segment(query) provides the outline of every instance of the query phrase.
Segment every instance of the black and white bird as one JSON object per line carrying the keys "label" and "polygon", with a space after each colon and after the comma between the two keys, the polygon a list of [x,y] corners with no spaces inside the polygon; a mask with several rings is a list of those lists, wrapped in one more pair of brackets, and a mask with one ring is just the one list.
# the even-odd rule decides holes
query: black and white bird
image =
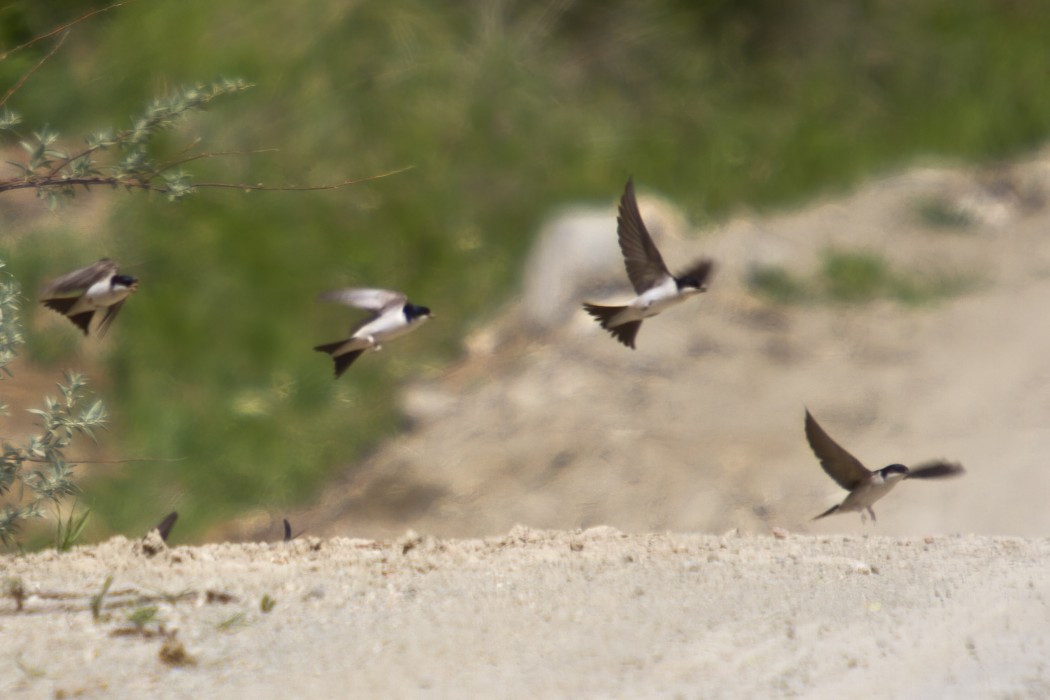
{"label": "black and white bird", "polygon": [[694,295],[706,291],[706,281],[712,272],[713,262],[709,259],[700,259],[678,277],[670,273],[643,222],[636,201],[633,181],[629,179],[619,205],[618,220],[618,240],[625,262],[627,274],[638,296],[626,306],[607,306],[584,303],[583,308],[597,319],[602,328],[627,347],[634,349],[636,336],[643,320],[654,316]]}
{"label": "black and white bird", "polygon": [[103,258],[92,265],[76,270],[49,283],[41,292],[41,302],[47,307],[65,316],[88,336],[95,315],[103,314],[96,330],[98,337],[103,337],[130,294],[138,290],[138,280],[132,276],[119,274],[119,264],[108,258]]}
{"label": "black and white bird", "polygon": [[399,292],[380,289],[356,288],[330,291],[318,296],[320,300],[336,302],[371,312],[369,317],[351,328],[348,339],[316,346],[315,350],[331,354],[335,363],[335,374],[337,378],[367,349],[380,350],[383,342],[399,337],[413,330],[432,316],[429,308],[409,303],[405,294]]}
{"label": "black and white bird", "polygon": [[961,464],[938,460],[927,462],[911,469],[901,464],[892,464],[876,471],[870,471],[857,459],[833,440],[820,426],[807,409],[805,420],[805,431],[809,445],[820,461],[825,472],[837,483],[849,492],[843,501],[813,519],[819,519],[835,513],[857,511],[861,513],[862,523],[866,512],[875,523],[876,517],[871,505],[891,491],[897,483],[905,479],[924,479],[941,478],[961,475],[964,471]]}

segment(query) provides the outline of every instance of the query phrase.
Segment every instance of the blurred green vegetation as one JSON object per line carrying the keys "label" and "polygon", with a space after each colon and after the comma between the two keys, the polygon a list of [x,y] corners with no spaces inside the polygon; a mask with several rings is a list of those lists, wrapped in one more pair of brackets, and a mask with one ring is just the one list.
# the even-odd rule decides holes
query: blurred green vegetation
{"label": "blurred green vegetation", "polygon": [[969,213],[950,203],[941,198],[923,198],[916,203],[916,219],[927,227],[937,230],[954,233],[969,233],[974,231],[974,219]]}
{"label": "blurred green vegetation", "polygon": [[[188,120],[182,134],[207,151],[280,150],[197,161],[189,166],[198,181],[285,184],[331,183],[414,165],[407,173],[337,191],[279,194],[209,189],[178,205],[137,193],[115,197],[106,240],[84,240],[69,230],[0,241],[0,250],[28,290],[46,278],[110,254],[143,282],[103,345],[109,377],[99,380],[115,420],[106,440],[115,455],[181,457],[181,462],[129,465],[92,482],[86,494],[97,529],[140,533],[173,507],[181,512],[178,537],[199,537],[209,524],[255,507],[274,509],[309,498],[330,474],[400,428],[393,396],[398,379],[437,372],[458,353],[462,336],[515,292],[522,257],[543,217],[554,207],[583,199],[612,204],[628,176],[682,204],[697,222],[739,209],[784,206],[922,156],[995,160],[1044,142],[1050,122],[1050,90],[1046,90],[1050,4],[1037,0],[927,0],[923,2],[752,0],[574,3],[486,0],[458,3],[399,0],[284,2],[252,0],[137,0],[82,24],[8,104],[31,125],[50,124],[75,144],[77,134],[122,125],[151,98],[179,85],[239,76],[258,86]],[[435,310],[438,319],[379,354],[366,356],[336,383],[328,359],[309,348],[345,335],[352,313],[312,301],[319,291],[348,284],[398,288]],[[20,0],[0,6],[1,38],[7,47],[77,16],[63,1]],[[82,341],[71,327],[29,341],[28,356],[56,368],[77,363]],[[47,42],[0,62],[0,79],[9,86],[50,47]]]}
{"label": "blurred green vegetation", "polygon": [[824,252],[820,270],[809,278],[794,274],[778,265],[756,268],[750,275],[749,283],[752,289],[767,299],[780,303],[811,303],[816,302],[865,303],[878,299],[889,299],[912,306],[933,302],[961,294],[974,288],[980,280],[965,276],[938,274],[927,271],[911,273],[893,270],[883,256],[871,252],[845,251],[832,249]]}

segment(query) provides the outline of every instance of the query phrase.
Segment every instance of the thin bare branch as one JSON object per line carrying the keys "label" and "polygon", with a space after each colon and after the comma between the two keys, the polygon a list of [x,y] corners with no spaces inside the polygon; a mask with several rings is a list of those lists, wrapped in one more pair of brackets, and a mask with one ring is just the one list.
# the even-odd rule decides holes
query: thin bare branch
{"label": "thin bare branch", "polygon": [[[141,462],[174,462],[185,461],[186,458],[157,458],[143,457],[141,458],[134,458],[103,460],[94,460],[67,458],[64,461],[68,464],[115,464]],[[47,463],[49,459],[28,457],[23,461],[38,463]]]}
{"label": "thin bare branch", "polygon": [[68,34],[62,34],[48,53],[44,56],[31,68],[24,73],[7,92],[0,101],[0,108],[4,107],[7,102],[25,83],[42,65],[54,55],[63,44],[68,36]]}
{"label": "thin bare branch", "polygon": [[255,155],[264,153],[279,152],[280,149],[274,148],[269,148],[265,149],[258,149],[246,151],[234,151],[212,152],[201,153],[179,159],[168,161],[158,166],[158,171],[165,171],[194,161],[211,158],[220,157],[251,155]]}
{"label": "thin bare branch", "polygon": [[0,181],[0,193],[8,191],[27,189],[44,189],[50,187],[76,186],[81,185],[85,187],[96,186],[109,186],[160,192],[167,192],[166,188],[147,181],[137,180],[123,180],[115,177],[95,176],[74,178],[52,177],[34,177],[16,180]]}
{"label": "thin bare branch", "polygon": [[[163,184],[155,184],[153,179],[126,179],[106,176],[58,177],[49,175],[8,180],[0,180],[0,193],[8,191],[27,189],[41,190],[52,187],[82,186],[86,188],[98,186],[120,187],[160,193],[171,193],[170,188]],[[193,189],[209,188],[214,189],[238,189],[244,191],[319,191],[332,190],[388,177],[414,169],[414,164],[380,174],[330,184],[301,186],[290,185],[284,186],[267,186],[263,184],[242,184],[217,182],[193,183],[189,186]]]}
{"label": "thin bare branch", "polygon": [[192,187],[196,189],[203,188],[218,188],[239,189],[247,191],[310,191],[331,190],[392,176],[413,169],[415,165],[411,165],[388,172],[356,179],[348,180],[333,184],[306,186],[267,186],[260,183],[254,185],[226,183],[193,183]]}
{"label": "thin bare branch", "polygon": [[122,0],[124,1],[114,3],[106,7],[94,9],[65,24],[59,26],[44,34],[38,36],[0,55],[0,60],[4,60],[11,54],[26,48],[40,41],[44,40],[61,33],[68,29],[98,14],[104,13],[130,3],[135,0]]}

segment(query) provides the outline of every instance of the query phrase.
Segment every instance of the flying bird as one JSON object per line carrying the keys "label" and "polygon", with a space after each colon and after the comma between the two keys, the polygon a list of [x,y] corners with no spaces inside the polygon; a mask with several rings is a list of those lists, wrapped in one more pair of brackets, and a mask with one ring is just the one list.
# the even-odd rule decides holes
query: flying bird
{"label": "flying bird", "polygon": [[389,290],[360,288],[330,291],[319,296],[320,300],[336,302],[371,312],[369,318],[352,327],[347,339],[317,346],[313,349],[332,355],[335,363],[335,375],[337,379],[367,349],[380,350],[383,342],[399,337],[413,330],[432,316],[429,308],[409,303],[405,294]]}
{"label": "flying bird", "polygon": [[138,290],[138,280],[134,277],[118,273],[119,265],[109,258],[103,258],[92,265],[76,270],[49,283],[41,292],[42,302],[45,306],[65,316],[88,336],[92,320],[102,312],[102,318],[97,327],[97,336],[103,337],[130,294]]}
{"label": "flying bird", "polygon": [[638,297],[625,306],[606,306],[584,303],[583,308],[597,320],[601,326],[620,342],[631,349],[635,349],[635,339],[643,320],[654,316],[694,295],[706,291],[706,283],[714,264],[709,258],[699,260],[677,277],[670,273],[643,222],[636,201],[633,180],[629,179],[619,205],[618,220],[618,241],[625,260],[626,271]]}
{"label": "flying bird", "polygon": [[818,519],[840,512],[860,511],[863,523],[866,511],[874,523],[877,519],[871,506],[890,491],[900,481],[907,479],[933,479],[960,475],[965,471],[960,464],[940,460],[927,462],[911,469],[901,464],[892,464],[876,471],[870,471],[857,459],[833,440],[806,409],[805,430],[809,445],[820,461],[825,472],[837,483],[849,492],[843,501],[813,519]]}

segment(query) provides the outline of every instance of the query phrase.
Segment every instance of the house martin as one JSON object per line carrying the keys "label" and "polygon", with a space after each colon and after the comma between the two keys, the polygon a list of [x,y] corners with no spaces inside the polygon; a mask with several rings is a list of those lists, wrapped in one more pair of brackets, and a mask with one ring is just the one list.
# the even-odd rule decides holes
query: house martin
{"label": "house martin", "polygon": [[712,271],[713,263],[710,259],[700,259],[678,277],[670,273],[643,222],[636,202],[633,180],[629,179],[619,205],[618,218],[618,240],[625,262],[627,274],[638,296],[625,306],[606,306],[584,303],[583,308],[597,320],[602,328],[627,347],[634,349],[636,336],[643,320],[656,315],[694,295],[706,291],[706,280]]}
{"label": "house martin", "polygon": [[429,308],[409,303],[404,293],[379,289],[343,289],[327,292],[319,296],[320,300],[337,302],[372,312],[368,318],[351,328],[348,339],[316,346],[315,350],[331,354],[335,363],[335,375],[337,379],[366,349],[381,350],[382,343],[410,332],[432,316]]}
{"label": "house martin", "polygon": [[97,336],[103,337],[130,294],[138,290],[138,280],[130,275],[118,274],[119,266],[114,260],[103,258],[92,265],[76,270],[49,283],[41,292],[42,302],[45,306],[65,316],[87,335],[94,317],[100,313],[105,312],[97,327]]}
{"label": "house martin", "polygon": [[930,461],[911,469],[901,464],[892,464],[876,471],[870,471],[857,459],[834,441],[819,425],[806,409],[805,430],[809,445],[820,461],[825,472],[837,483],[849,492],[845,500],[812,519],[819,519],[840,512],[860,511],[863,522],[867,513],[875,523],[876,518],[872,505],[890,491],[900,480],[940,478],[961,475],[964,471],[962,465],[941,460]]}

